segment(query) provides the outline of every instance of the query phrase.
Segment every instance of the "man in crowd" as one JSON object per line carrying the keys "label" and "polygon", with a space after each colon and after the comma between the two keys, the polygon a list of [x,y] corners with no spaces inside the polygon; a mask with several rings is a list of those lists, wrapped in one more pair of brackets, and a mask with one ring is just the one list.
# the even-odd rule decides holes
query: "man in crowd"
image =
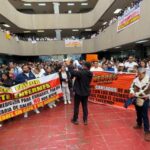
{"label": "man in crowd", "polygon": [[10,62],[9,65],[9,69],[13,71],[15,77],[21,73],[22,71],[22,70],[18,65],[17,67],[16,63]]}
{"label": "man in crowd", "polygon": [[95,64],[93,65],[95,66],[91,67],[90,71],[94,72],[95,71],[103,71],[103,70],[99,65],[98,61],[97,61],[93,63]]}
{"label": "man in crowd", "polygon": [[129,58],[127,62],[125,62],[125,67],[127,70],[127,72],[133,72],[135,66],[139,66],[138,65],[135,61],[134,57],[133,56],[129,56]]}
{"label": "man in crowd", "polygon": [[[16,77],[16,83],[18,84],[26,82],[30,80],[35,79],[35,76],[34,75],[31,71],[28,65],[23,65],[22,68],[23,72]],[[24,118],[27,118],[28,117],[28,113],[26,113],[28,112],[24,113]],[[38,114],[40,113],[38,109],[33,110]]]}
{"label": "man in crowd", "polygon": [[35,79],[35,77],[33,73],[31,71],[28,65],[23,65],[22,68],[23,72],[18,75],[17,75],[16,79],[16,83],[19,84],[25,82],[29,80]]}
{"label": "man in crowd", "polygon": [[135,106],[137,117],[137,123],[134,127],[134,129],[141,129],[142,127],[142,122],[144,125],[145,139],[146,141],[150,141],[150,134],[148,113],[149,103],[150,86],[150,80],[148,75],[146,75],[146,69],[144,68],[140,68],[138,71],[138,77],[134,80],[130,90],[130,93],[134,96],[132,97],[136,97],[136,101]]}
{"label": "man in crowd", "polygon": [[108,66],[106,71],[111,72],[115,72],[115,69],[113,67],[111,61],[110,63],[109,61]]}
{"label": "man in crowd", "polygon": [[[44,77],[45,76],[47,76],[52,74],[55,73],[52,68],[53,67],[47,66],[45,69]],[[47,106],[52,109],[52,108],[56,107],[55,101],[48,103]]]}
{"label": "man in crowd", "polygon": [[70,70],[70,72],[72,76],[72,77],[76,77],[74,85],[74,90],[75,94],[74,101],[74,115],[71,121],[72,121],[72,123],[77,125],[78,123],[79,125],[78,118],[80,102],[82,103],[83,115],[83,120],[85,125],[87,125],[88,117],[88,106],[87,108],[88,101],[88,97],[90,94],[90,85],[92,78],[92,72],[90,72],[91,64],[87,62],[85,62],[83,66],[83,69],[78,71],[79,70]]}

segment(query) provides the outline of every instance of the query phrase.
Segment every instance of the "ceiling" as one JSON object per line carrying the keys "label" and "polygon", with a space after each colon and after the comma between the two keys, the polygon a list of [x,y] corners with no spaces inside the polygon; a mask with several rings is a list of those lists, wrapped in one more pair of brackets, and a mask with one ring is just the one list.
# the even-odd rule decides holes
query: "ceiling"
{"label": "ceiling", "polygon": [[[23,13],[32,14],[52,14],[54,13],[53,4],[52,2],[46,2],[46,6],[38,6],[38,3],[36,2],[31,2],[32,6],[24,6],[24,3],[27,3],[21,0],[9,0],[10,3],[19,11]],[[75,2],[75,5],[73,6],[68,6],[66,2],[60,2],[60,13],[68,13],[69,9],[70,11],[71,9],[72,13],[85,13],[91,11],[95,7],[97,2],[99,1],[97,0],[87,0],[86,3],[88,2],[88,5],[84,6],[81,5],[81,2]],[[43,0],[44,3],[45,0]]]}
{"label": "ceiling", "polygon": [[[79,31],[75,32],[72,31],[72,29],[68,29],[62,30],[62,38],[66,38],[71,37],[73,36],[82,38],[83,37],[90,38],[91,35],[98,32],[101,27],[102,27],[104,22],[109,21],[114,15],[114,11],[119,8],[123,9],[128,6],[130,5],[130,3],[134,0],[121,0],[121,2],[120,4],[120,0],[116,0],[112,5],[104,14],[99,20],[92,28],[91,26],[92,31],[90,32],[86,32],[85,29],[79,29]],[[43,28],[44,32],[42,33],[38,33],[37,30],[31,30],[31,33],[24,33],[25,30],[20,28],[19,28],[11,22],[2,16],[0,14],[0,27],[4,29],[10,30],[13,33],[18,34],[22,36],[33,36],[31,35],[38,37],[47,37],[54,38],[56,36],[55,31],[56,30],[45,30]],[[22,6],[22,1],[20,0],[8,0],[12,3],[16,6],[18,6],[15,8],[20,8],[25,6]],[[68,8],[68,7],[65,3],[61,5],[65,8],[61,11],[69,9]],[[6,28],[2,25],[5,23],[6,23],[10,25],[11,26],[10,28]],[[44,8],[39,7],[38,7],[37,11],[39,12]],[[72,6],[72,9],[76,10],[77,8],[76,6]],[[89,2],[95,1],[96,2],[98,1],[96,0],[89,0]],[[46,7],[48,7],[47,5]]]}

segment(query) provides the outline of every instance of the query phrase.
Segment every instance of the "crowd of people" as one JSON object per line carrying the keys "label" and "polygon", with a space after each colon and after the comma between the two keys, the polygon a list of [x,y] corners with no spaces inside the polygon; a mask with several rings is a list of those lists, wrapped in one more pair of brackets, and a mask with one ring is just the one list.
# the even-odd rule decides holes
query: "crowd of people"
{"label": "crowd of people", "polygon": [[[69,87],[71,87],[69,72],[69,67],[72,66],[76,68],[77,69],[81,69],[83,64],[86,61],[82,60],[77,61],[79,60],[72,61],[74,60],[67,61],[69,60],[65,60],[63,61],[59,61],[39,62],[34,62],[18,63],[10,62],[7,64],[1,64],[0,67],[0,85],[8,87],[24,82],[25,82],[24,76],[20,76],[24,73],[28,72],[34,78],[40,78],[40,77],[48,75],[52,73],[57,72],[59,73],[62,80],[63,82],[63,79],[64,75],[66,79],[66,74],[62,73],[66,71],[68,80],[69,80]],[[105,58],[105,57],[100,60],[96,60],[91,63],[91,71],[106,71],[116,73],[124,73],[122,72],[129,73],[136,73],[138,72],[138,68],[145,68],[148,75],[150,76],[150,59],[137,59],[133,56],[129,56],[127,59],[123,59],[117,60],[112,58],[109,60]],[[61,83],[65,86],[64,82]]]}
{"label": "crowd of people", "polygon": [[[75,61],[71,60],[58,61],[38,62],[33,62],[19,63],[9,62],[9,64],[2,64],[0,67],[0,86],[9,87],[34,79],[46,76],[54,73],[58,73],[60,78],[63,95],[63,100],[65,105],[67,104],[71,104],[71,96],[72,86],[75,93],[74,102],[74,115],[71,121],[75,124],[78,124],[78,117],[80,101],[82,103],[83,113],[83,120],[85,125],[87,125],[88,110],[87,107],[88,96],[90,95],[90,84],[92,77],[92,72],[99,71],[103,71],[122,74],[123,73],[133,73],[137,75],[137,77],[134,81],[135,85],[142,91],[138,92],[134,91],[134,88],[132,87],[131,93],[133,96],[140,97],[137,94],[146,92],[145,87],[149,86],[150,70],[150,59],[137,59],[133,56],[129,56],[128,59],[116,60],[112,58],[109,60],[105,58],[98,60],[94,60],[91,64],[83,60],[80,61],[76,60]],[[149,126],[148,113],[149,99],[150,98],[146,97],[143,103],[142,109],[136,106],[137,114],[137,124],[134,128],[141,128],[142,118],[144,119],[144,127],[147,137],[145,138],[149,139]],[[48,106],[50,108],[56,107],[56,102],[60,100],[58,100],[49,103]],[[38,114],[41,112],[36,108],[34,113]],[[24,117],[26,118],[28,117],[28,113],[24,113]],[[149,90],[148,93],[149,95]]]}

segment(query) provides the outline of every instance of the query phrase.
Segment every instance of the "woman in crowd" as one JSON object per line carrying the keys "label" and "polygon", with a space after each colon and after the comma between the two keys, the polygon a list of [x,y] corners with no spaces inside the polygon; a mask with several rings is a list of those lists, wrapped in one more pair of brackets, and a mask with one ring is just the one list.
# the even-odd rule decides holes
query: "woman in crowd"
{"label": "woman in crowd", "polygon": [[11,86],[15,85],[15,80],[14,80],[10,78],[8,73],[3,73],[1,79],[0,85],[6,87],[11,87]]}
{"label": "woman in crowd", "polygon": [[[15,85],[15,81],[14,80],[10,78],[8,73],[3,73],[1,77],[0,86],[8,87],[8,88],[14,85]],[[2,122],[0,122],[0,127],[2,127]]]}
{"label": "woman in crowd", "polygon": [[141,60],[143,61],[140,61],[140,66],[138,67],[142,68],[146,68],[147,66],[145,65],[147,65],[145,60]]}
{"label": "woman in crowd", "polygon": [[64,104],[68,104],[66,103],[71,104],[70,92],[69,88],[71,83],[70,82],[70,76],[68,70],[67,72],[65,66],[62,66],[59,74],[62,87],[63,94],[64,100]]}

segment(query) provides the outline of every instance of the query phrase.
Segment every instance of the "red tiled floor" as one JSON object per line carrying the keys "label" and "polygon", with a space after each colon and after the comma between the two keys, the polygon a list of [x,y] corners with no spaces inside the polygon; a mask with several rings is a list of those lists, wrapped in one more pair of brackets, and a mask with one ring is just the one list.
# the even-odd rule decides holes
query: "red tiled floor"
{"label": "red tiled floor", "polygon": [[29,118],[25,119],[21,116],[17,117],[12,120],[6,122],[0,130],[0,150],[62,150],[150,150],[150,143],[144,141],[143,130],[135,130],[131,127],[135,124],[135,112],[130,110],[126,110],[117,108],[89,103],[89,122],[88,126],[84,126],[82,122],[82,113],[80,113],[80,123],[77,127],[70,122],[72,115],[72,105],[68,105],[64,106],[61,102],[55,109],[50,109],[46,107],[41,109],[41,113],[37,116],[34,112],[30,112]]}

